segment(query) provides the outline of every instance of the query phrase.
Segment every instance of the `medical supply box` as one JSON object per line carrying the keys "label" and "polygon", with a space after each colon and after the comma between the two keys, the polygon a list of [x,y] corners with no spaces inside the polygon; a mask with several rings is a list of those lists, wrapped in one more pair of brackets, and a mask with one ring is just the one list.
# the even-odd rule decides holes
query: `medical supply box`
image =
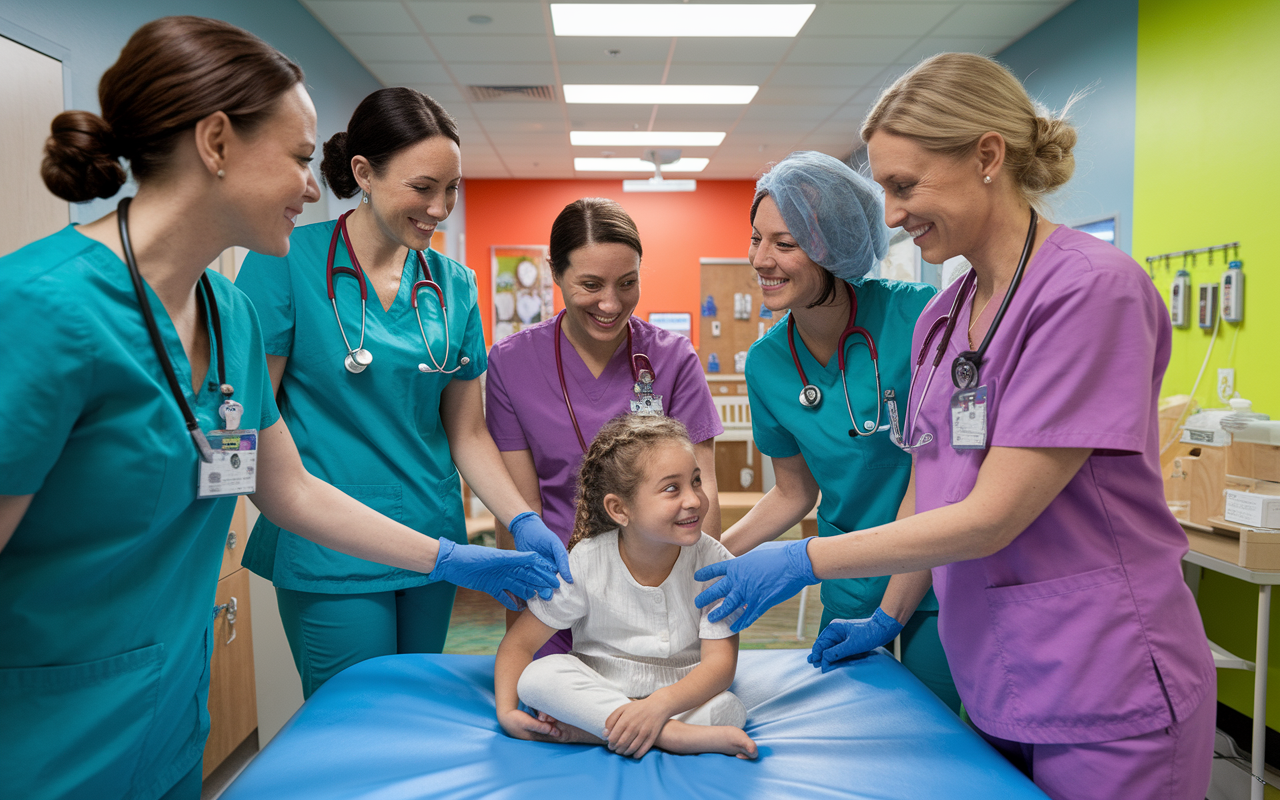
{"label": "medical supply box", "polygon": [[1225,520],[1232,523],[1257,528],[1280,529],[1280,496],[1230,489],[1225,490]]}

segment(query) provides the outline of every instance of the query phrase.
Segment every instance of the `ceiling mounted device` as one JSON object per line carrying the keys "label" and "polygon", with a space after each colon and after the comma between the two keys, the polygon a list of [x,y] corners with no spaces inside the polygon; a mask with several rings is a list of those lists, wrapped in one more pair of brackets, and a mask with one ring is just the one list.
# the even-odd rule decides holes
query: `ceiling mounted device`
{"label": "ceiling mounted device", "polygon": [[652,149],[645,152],[641,160],[652,164],[656,176],[647,180],[623,180],[623,192],[691,192],[696,190],[696,180],[665,180],[661,170],[665,165],[672,171],[677,171],[674,167],[682,161],[680,149]]}
{"label": "ceiling mounted device", "polygon": [[550,8],[554,34],[560,36],[691,37],[796,37],[815,9],[815,4],[577,4],[551,3]]}

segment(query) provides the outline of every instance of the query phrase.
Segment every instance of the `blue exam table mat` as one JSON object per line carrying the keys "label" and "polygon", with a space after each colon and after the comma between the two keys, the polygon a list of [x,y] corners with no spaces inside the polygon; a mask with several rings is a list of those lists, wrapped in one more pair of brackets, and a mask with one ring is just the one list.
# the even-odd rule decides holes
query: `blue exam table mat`
{"label": "blue exam table mat", "polygon": [[823,675],[806,662],[807,650],[742,650],[733,690],[747,706],[747,732],[757,743],[761,756],[753,762],[717,754],[677,756],[654,749],[637,761],[596,746],[528,742],[507,737],[495,718],[492,656],[398,655],[369,660],[345,670],[322,686],[225,792],[224,800],[355,798],[379,800],[499,798],[503,799],[608,800],[612,798],[700,798],[732,800],[849,798],[1044,799],[1045,795],[970,729],[898,662],[881,650]]}

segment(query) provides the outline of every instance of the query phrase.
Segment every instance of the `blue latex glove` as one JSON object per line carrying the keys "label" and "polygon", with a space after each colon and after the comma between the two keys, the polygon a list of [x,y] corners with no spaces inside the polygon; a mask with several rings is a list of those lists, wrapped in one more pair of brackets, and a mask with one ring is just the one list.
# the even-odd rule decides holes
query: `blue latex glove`
{"label": "blue latex glove", "polygon": [[488,593],[509,609],[521,610],[512,597],[527,600],[536,594],[548,601],[559,583],[552,565],[538,554],[501,550],[475,545],[456,545],[452,540],[440,538],[435,567],[428,577],[433,581],[446,581],[456,585]]}
{"label": "blue latex glove", "polygon": [[698,595],[694,602],[700,609],[724,597],[724,602],[707,616],[709,621],[716,622],[741,608],[746,610],[730,627],[735,633],[749,626],[771,607],[795,595],[805,586],[820,583],[814,574],[807,550],[808,538],[794,541],[766,543],[741,556],[704,567],[695,573],[695,580],[707,581],[720,576],[719,581]]}
{"label": "blue latex glove", "polygon": [[537,553],[554,565],[557,571],[567,583],[574,583],[570,571],[567,550],[558,536],[547,527],[539,515],[532,511],[528,511],[516,516],[507,527],[514,539],[517,550],[521,551]]}
{"label": "blue latex glove", "polygon": [[825,673],[836,667],[835,662],[848,657],[864,653],[890,643],[903,629],[903,625],[878,607],[871,617],[857,620],[837,619],[828,624],[813,645],[808,661]]}

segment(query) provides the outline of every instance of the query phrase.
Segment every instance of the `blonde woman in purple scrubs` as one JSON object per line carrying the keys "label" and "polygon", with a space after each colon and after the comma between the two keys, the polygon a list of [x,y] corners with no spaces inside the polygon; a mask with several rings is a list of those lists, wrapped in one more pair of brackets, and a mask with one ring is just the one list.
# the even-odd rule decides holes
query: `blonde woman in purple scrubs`
{"label": "blonde woman in purple scrubs", "polygon": [[[747,608],[736,628],[751,624],[761,612],[816,580],[896,573],[933,585],[940,604],[939,631],[961,698],[979,732],[1053,798],[1201,799],[1209,784],[1216,705],[1216,673],[1195,602],[1182,578],[1180,562],[1189,545],[1165,505],[1158,459],[1157,398],[1170,352],[1170,320],[1146,273],[1128,255],[1090,236],[1036,217],[1042,197],[1070,179],[1076,133],[1064,118],[1041,113],[1009,72],[988,58],[944,53],[918,65],[883,94],[862,127],[874,179],[885,189],[886,224],[908,229],[930,263],[963,254],[974,270],[939,295],[921,315],[914,334],[915,380],[899,414],[899,441],[914,454],[915,516],[839,536],[761,547],[743,557],[699,571],[698,580],[727,576],[697,599],[702,606],[728,596],[712,619]],[[809,660],[821,666],[866,649],[851,635],[819,639]]]}

